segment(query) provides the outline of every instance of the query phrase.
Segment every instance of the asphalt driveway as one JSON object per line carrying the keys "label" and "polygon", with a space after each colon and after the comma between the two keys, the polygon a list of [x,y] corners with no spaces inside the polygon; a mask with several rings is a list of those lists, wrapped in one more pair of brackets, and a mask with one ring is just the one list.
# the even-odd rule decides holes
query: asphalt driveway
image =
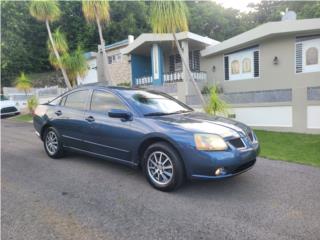
{"label": "asphalt driveway", "polygon": [[171,193],[164,193],[152,189],[139,171],[105,161],[77,154],[70,155],[63,159],[55,160],[48,158],[39,139],[35,136],[32,124],[15,122],[7,119],[2,121],[1,146],[2,167],[1,171],[2,199],[2,239],[27,240],[44,239],[105,239],[265,239],[320,239],[320,168],[316,168],[284,162],[259,159],[255,167],[248,172],[237,177],[221,181],[187,183],[181,190]]}

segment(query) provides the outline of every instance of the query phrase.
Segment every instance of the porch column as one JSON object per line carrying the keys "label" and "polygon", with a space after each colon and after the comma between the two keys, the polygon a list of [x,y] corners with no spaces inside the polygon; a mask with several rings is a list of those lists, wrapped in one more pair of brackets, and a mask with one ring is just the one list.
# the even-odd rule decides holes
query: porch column
{"label": "porch column", "polygon": [[[189,91],[193,88],[192,87],[190,84],[189,76],[186,68],[182,62],[182,77],[183,81],[177,83],[178,99],[185,103],[186,103],[186,99],[188,95],[190,95]],[[187,61],[187,64],[189,64],[189,49],[188,42],[187,40],[183,40],[182,42],[181,40],[181,46],[183,53],[184,54],[180,57]]]}
{"label": "porch column", "polygon": [[158,44],[153,44],[151,50],[151,57],[152,69],[153,85],[162,85],[163,83],[163,70],[164,66],[163,59],[163,54],[162,50]]}

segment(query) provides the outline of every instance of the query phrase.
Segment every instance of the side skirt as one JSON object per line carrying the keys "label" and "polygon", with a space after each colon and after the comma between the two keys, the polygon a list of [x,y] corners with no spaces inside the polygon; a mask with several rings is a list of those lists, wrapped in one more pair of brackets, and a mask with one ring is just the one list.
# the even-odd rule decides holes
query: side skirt
{"label": "side skirt", "polygon": [[91,156],[97,157],[108,160],[114,162],[120,163],[124,165],[130,166],[136,168],[138,167],[138,164],[136,163],[131,162],[121,159],[105,155],[92,152],[88,151],[73,147],[63,145],[65,146],[62,147],[69,149],[73,151],[84,153]]}

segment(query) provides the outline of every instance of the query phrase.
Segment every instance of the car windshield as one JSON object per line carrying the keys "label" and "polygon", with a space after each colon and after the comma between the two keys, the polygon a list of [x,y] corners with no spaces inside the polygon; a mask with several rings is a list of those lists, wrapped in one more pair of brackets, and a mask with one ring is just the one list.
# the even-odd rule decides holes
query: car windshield
{"label": "car windshield", "polygon": [[1,96],[1,101],[9,100],[6,96],[2,95]]}
{"label": "car windshield", "polygon": [[193,109],[175,99],[171,97],[166,94],[157,92],[150,91],[136,90],[124,90],[120,92],[124,95],[123,96],[131,100],[135,105],[139,107],[139,108],[145,116],[157,116],[173,114],[189,112],[193,111]]}

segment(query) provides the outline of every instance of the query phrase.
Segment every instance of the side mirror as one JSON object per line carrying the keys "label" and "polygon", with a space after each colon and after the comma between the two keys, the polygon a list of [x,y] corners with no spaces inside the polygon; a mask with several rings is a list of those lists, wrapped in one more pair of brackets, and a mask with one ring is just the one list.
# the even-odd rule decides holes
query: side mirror
{"label": "side mirror", "polygon": [[128,111],[120,109],[112,109],[108,112],[108,116],[111,118],[119,118],[123,121],[132,120],[132,113]]}

